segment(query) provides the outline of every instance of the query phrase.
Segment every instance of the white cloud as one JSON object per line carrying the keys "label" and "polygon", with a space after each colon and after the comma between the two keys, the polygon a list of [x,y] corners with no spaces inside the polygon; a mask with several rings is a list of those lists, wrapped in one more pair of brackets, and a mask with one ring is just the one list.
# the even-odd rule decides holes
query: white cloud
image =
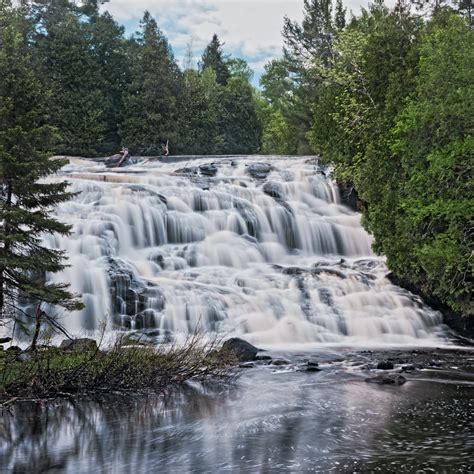
{"label": "white cloud", "polygon": [[[281,34],[285,15],[294,20],[302,20],[303,0],[112,0],[104,6],[120,22],[128,22],[139,19],[145,10],[149,10],[157,20],[158,24],[167,36],[179,60],[183,57],[185,46],[192,41],[194,53],[198,58],[215,32],[225,44],[225,51],[234,56],[244,57],[255,71],[257,78],[262,73],[264,64],[269,60],[280,56],[283,44]],[[361,3],[356,0],[345,0],[348,10],[358,11]]]}

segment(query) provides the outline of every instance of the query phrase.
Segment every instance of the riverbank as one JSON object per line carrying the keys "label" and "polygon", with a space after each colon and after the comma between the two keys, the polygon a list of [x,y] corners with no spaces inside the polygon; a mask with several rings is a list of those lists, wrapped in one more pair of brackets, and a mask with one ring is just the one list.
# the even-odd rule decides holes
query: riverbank
{"label": "riverbank", "polygon": [[20,401],[49,400],[80,395],[136,393],[147,391],[164,392],[191,379],[202,380],[209,378],[229,378],[237,362],[233,353],[219,349],[217,343],[205,343],[198,337],[192,335],[184,344],[159,346],[144,345],[128,338],[122,338],[108,350],[99,349],[95,340],[88,339],[64,340],[60,347],[43,346],[34,351],[22,350],[17,347],[11,347],[4,351],[0,351],[0,407],[5,408]]}

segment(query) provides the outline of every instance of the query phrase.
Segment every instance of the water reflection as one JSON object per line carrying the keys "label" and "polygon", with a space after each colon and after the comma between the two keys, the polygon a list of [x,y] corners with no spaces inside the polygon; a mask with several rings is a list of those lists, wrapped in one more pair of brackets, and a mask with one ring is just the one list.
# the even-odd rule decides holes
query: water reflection
{"label": "water reflection", "polygon": [[1,425],[1,466],[4,472],[104,472],[111,473],[146,472],[363,472],[371,471],[399,472],[430,468],[448,472],[463,471],[470,469],[468,455],[474,447],[472,428],[472,389],[468,386],[412,381],[401,387],[382,387],[366,384],[352,375],[340,372],[310,374],[272,371],[264,367],[246,372],[235,385],[228,387],[191,385],[167,397],[111,397],[93,400],[63,401],[47,406],[25,403],[16,407],[12,417],[4,416]]}

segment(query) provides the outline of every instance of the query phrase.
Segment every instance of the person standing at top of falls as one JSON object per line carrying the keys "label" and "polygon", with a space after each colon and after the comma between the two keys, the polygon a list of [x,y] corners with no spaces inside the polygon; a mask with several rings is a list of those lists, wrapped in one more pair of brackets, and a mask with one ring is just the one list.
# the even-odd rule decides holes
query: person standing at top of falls
{"label": "person standing at top of falls", "polygon": [[162,148],[163,156],[168,156],[169,154],[169,142],[167,139],[166,144],[162,144]]}

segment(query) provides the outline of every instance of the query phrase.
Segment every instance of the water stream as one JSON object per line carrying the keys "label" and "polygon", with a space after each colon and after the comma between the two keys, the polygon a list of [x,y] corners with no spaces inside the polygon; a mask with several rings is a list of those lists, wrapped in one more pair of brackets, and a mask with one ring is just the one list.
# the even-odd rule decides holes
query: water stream
{"label": "water stream", "polygon": [[[106,320],[109,331],[144,331],[156,343],[199,329],[208,335],[239,336],[268,350],[271,356],[287,359],[281,367],[264,361],[243,370],[233,383],[203,385],[192,382],[166,397],[129,395],[65,399],[46,404],[20,403],[0,419],[0,472],[128,473],[132,472],[195,473],[246,472],[472,472],[471,454],[474,448],[473,423],[474,351],[435,348],[445,343],[441,314],[424,305],[420,299],[389,282],[383,258],[371,254],[371,238],[360,225],[360,215],[342,204],[339,193],[326,168],[310,157],[211,157],[174,162],[140,161],[124,169],[107,169],[103,163],[74,159],[55,179],[68,179],[77,196],[57,209],[59,218],[72,224],[71,237],[47,237],[47,245],[68,251],[70,267],[48,279],[71,282],[73,290],[83,295],[85,310],[63,316],[61,322],[74,335],[94,334]],[[396,373],[402,371],[408,382],[400,386],[377,385],[363,380],[377,373],[377,360],[393,359]],[[308,359],[318,361],[320,372],[304,371]]]}
{"label": "water stream", "polygon": [[440,332],[441,315],[422,304],[420,300],[389,282],[383,259],[372,254],[370,237],[360,225],[360,215],[341,204],[339,193],[326,168],[310,157],[208,157],[181,162],[143,161],[122,169],[106,169],[105,164],[73,159],[57,179],[68,179],[77,197],[57,208],[59,218],[72,224],[72,235],[64,238],[48,237],[48,245],[66,250],[70,258],[70,268],[49,278],[71,282],[74,291],[83,295],[85,310],[65,316],[63,322],[68,330],[77,334],[97,330],[105,318],[113,328],[152,329],[163,338],[200,329],[205,333],[238,334],[257,344],[324,343],[428,343]]}

